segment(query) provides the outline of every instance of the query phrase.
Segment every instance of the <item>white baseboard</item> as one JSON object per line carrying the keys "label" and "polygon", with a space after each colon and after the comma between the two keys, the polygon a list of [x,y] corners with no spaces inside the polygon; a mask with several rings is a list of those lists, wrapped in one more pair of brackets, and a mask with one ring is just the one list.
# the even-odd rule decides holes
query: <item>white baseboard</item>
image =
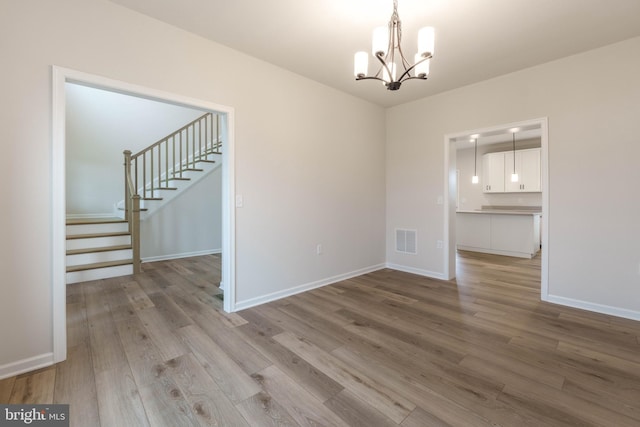
{"label": "white baseboard", "polygon": [[222,253],[222,249],[208,249],[206,250],[175,254],[166,255],[151,257],[147,257],[141,258],[141,262],[145,263],[149,262],[163,261],[184,258]]}
{"label": "white baseboard", "polygon": [[277,300],[303,292],[335,283],[385,268],[384,263],[372,266],[339,275],[323,279],[284,290],[243,301],[236,302],[232,311],[237,311],[242,310],[259,305]]}
{"label": "white baseboard", "polygon": [[27,372],[36,370],[45,367],[50,366],[54,364],[54,357],[53,353],[46,353],[41,355],[21,360],[0,366],[0,380],[18,375]]}
{"label": "white baseboard", "polygon": [[633,320],[640,321],[640,312],[638,311],[631,310],[595,303],[564,297],[552,295],[548,295],[542,300],[552,303],[604,314]]}
{"label": "white baseboard", "polygon": [[414,274],[431,278],[442,280],[447,280],[444,274],[416,268],[390,263],[388,263],[384,266],[387,268],[400,271]]}

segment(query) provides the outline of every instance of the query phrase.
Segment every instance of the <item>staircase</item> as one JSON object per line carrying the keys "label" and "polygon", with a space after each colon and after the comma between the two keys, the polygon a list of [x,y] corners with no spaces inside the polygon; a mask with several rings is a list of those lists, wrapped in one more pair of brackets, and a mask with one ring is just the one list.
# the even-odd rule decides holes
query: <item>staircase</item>
{"label": "staircase", "polygon": [[68,219],[66,227],[66,274],[67,284],[133,274],[133,255],[131,237],[127,222],[119,218],[105,218],[92,220],[76,219]]}
{"label": "staircase", "polygon": [[140,221],[155,212],[187,188],[221,165],[220,116],[207,113],[137,153],[124,152],[124,177],[125,199],[116,204],[117,213],[113,218],[89,219],[67,219],[66,244],[67,284],[140,273]]}

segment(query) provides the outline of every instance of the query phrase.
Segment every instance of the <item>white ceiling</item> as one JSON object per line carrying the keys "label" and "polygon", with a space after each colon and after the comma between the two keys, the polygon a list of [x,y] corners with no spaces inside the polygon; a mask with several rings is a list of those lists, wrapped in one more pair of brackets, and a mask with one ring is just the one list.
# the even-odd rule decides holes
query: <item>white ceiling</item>
{"label": "white ceiling", "polygon": [[[406,81],[398,92],[387,91],[378,81],[355,81],[353,74],[353,54],[359,50],[370,51],[371,31],[375,26],[386,25],[392,12],[392,0],[110,0],[116,3],[176,26],[353,95],[383,106],[392,106],[529,67],[640,35],[640,0],[399,0],[398,12],[403,25],[403,49],[411,60],[416,49],[417,30],[423,26],[433,26],[436,30],[436,43],[429,81]],[[373,70],[373,58],[370,58],[370,75]]]}

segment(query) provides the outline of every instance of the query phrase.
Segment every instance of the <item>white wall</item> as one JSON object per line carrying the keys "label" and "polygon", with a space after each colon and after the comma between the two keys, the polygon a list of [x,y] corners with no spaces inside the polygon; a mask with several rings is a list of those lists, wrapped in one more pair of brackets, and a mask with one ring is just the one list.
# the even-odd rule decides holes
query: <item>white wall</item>
{"label": "white wall", "polygon": [[186,189],[165,205],[141,222],[141,257],[145,262],[156,260],[221,252],[222,242],[222,168],[218,167],[206,176]]}
{"label": "white wall", "polygon": [[[435,203],[444,190],[444,135],[547,116],[549,125],[549,217],[544,220],[549,230],[549,294],[557,301],[640,318],[640,201],[638,187],[640,180],[640,142],[636,125],[640,108],[640,37],[623,42],[389,109],[387,113],[387,262],[438,274],[443,274],[443,251],[436,248],[436,240],[443,238],[444,207]],[[393,252],[393,230],[397,227],[418,228],[422,244],[419,256],[407,256]]]}
{"label": "white wall", "polygon": [[77,84],[67,83],[65,88],[66,98],[66,205],[67,215],[106,214],[113,214],[113,205],[124,198],[123,151],[129,150],[135,153],[145,148],[204,114],[202,111],[83,86]]}
{"label": "white wall", "polygon": [[[471,179],[474,173],[474,145],[470,143],[457,149],[456,160],[457,168],[460,172],[460,178],[458,182],[459,200],[458,210],[470,210],[481,209],[484,205],[499,206],[542,206],[542,193],[484,193],[482,182],[483,171],[482,156],[487,153],[493,152],[508,151],[512,149],[512,142],[478,146],[477,155],[477,173],[480,179],[479,184],[472,184]],[[536,148],[541,147],[541,142],[538,138],[533,140],[523,140],[517,142],[517,149]]]}
{"label": "white wall", "polygon": [[[51,68],[52,64],[235,108],[236,193],[243,195],[245,204],[236,214],[237,299],[240,304],[384,263],[385,185],[385,118],[383,109],[240,53],[103,0],[31,0],[18,2],[3,2],[0,18],[0,53],[4,59],[0,105],[0,139],[4,153],[0,161],[0,178],[7,184],[0,191],[6,209],[0,210],[0,270],[2,274],[0,313],[0,376],[52,352],[51,309],[52,230],[51,145]],[[315,247],[323,243],[324,253],[316,256]],[[16,161],[28,152],[28,163]]]}

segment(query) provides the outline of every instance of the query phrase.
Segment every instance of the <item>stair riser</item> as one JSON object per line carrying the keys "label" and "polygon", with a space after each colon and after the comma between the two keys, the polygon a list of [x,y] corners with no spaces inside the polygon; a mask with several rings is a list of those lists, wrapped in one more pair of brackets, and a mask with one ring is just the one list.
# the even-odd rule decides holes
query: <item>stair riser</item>
{"label": "stair riser", "polygon": [[124,232],[128,231],[128,223],[106,223],[104,224],[75,224],[66,226],[66,232],[67,236],[71,235],[92,234],[101,233]]}
{"label": "stair riser", "polygon": [[74,272],[66,273],[67,284],[69,284],[87,281],[129,275],[133,274],[133,265],[122,265],[124,266],[119,266],[103,268]]}
{"label": "stair riser", "polygon": [[121,236],[114,236],[67,240],[66,243],[66,249],[71,250],[93,248],[97,248],[111,246],[131,244],[131,237],[128,235]]}
{"label": "stair riser", "polygon": [[102,262],[132,259],[132,252],[131,248],[126,250],[120,250],[89,253],[84,254],[66,255],[66,266],[73,266],[97,263]]}

